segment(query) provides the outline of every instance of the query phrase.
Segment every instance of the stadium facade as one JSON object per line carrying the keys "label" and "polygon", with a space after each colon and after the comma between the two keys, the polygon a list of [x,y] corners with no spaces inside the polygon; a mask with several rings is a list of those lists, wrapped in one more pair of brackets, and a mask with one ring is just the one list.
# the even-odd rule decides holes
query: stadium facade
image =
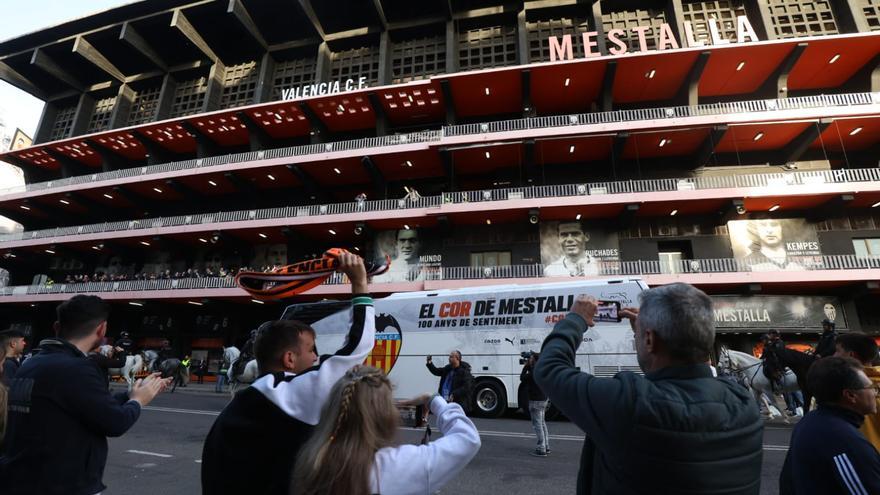
{"label": "stadium facade", "polygon": [[[32,146],[0,155],[24,170],[27,184],[0,194],[0,213],[22,223],[25,231],[0,234],[0,259],[10,281],[0,292],[0,315],[5,323],[31,329],[35,339],[48,334],[54,305],[76,292],[96,293],[114,303],[111,335],[126,328],[146,346],[168,337],[179,351],[216,354],[223,343],[238,340],[259,322],[280,314],[280,305],[258,303],[234,286],[228,272],[300,261],[337,246],[395,258],[394,269],[371,284],[375,294],[503,283],[536,283],[580,277],[642,276],[651,286],[684,280],[715,296],[719,340],[748,350],[768,328],[780,328],[790,341],[814,342],[822,319],[831,318],[841,330],[880,331],[880,0],[681,0],[632,2],[444,0],[201,1],[151,0],[115,8],[0,43],[0,78],[47,102]],[[303,296],[303,301],[344,297],[347,289],[337,278]]]}

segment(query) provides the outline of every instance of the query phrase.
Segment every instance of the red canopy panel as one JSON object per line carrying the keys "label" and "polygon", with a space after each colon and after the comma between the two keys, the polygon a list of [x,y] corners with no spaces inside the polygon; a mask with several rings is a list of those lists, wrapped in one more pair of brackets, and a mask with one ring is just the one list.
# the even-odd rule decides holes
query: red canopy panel
{"label": "red canopy panel", "polygon": [[723,210],[730,201],[725,199],[702,199],[700,200],[661,202],[647,202],[641,203],[637,215],[644,217],[670,216],[673,211],[676,211],[676,215],[703,215],[717,212]]}
{"label": "red canopy panel", "polygon": [[440,158],[436,150],[426,150],[406,153],[375,155],[371,157],[386,181],[409,180],[444,176],[445,174]]}
{"label": "red canopy panel", "polygon": [[613,136],[603,136],[581,137],[538,140],[536,144],[536,162],[540,165],[598,161],[606,159],[610,156],[613,143]]}
{"label": "red canopy panel", "polygon": [[311,100],[306,103],[310,108],[331,132],[340,132],[367,129],[376,127],[376,115],[365,93],[352,95],[337,95],[317,100]]}
{"label": "red canopy panel", "polygon": [[613,91],[613,100],[618,103],[664,100],[673,98],[681,87],[700,53],[693,51],[675,52],[665,51],[663,52],[652,52],[647,55],[624,55],[618,58]]}
{"label": "red canopy panel", "polygon": [[60,165],[56,159],[45,152],[42,147],[32,147],[11,153],[11,155],[19,159],[33,164],[43,169],[56,170],[60,168]]}
{"label": "red canopy panel", "polygon": [[816,141],[811,144],[811,149],[824,149],[830,151],[857,151],[866,149],[880,142],[880,117],[867,117],[865,118],[838,119],[825,129]]}
{"label": "red canopy panel", "polygon": [[[209,196],[219,196],[233,193],[237,191],[236,187],[225,178],[223,174],[209,174],[211,175],[181,176],[174,179],[187,187]],[[243,171],[236,171],[236,174],[241,174]]]}
{"label": "red canopy panel", "polygon": [[484,146],[453,150],[452,155],[453,168],[456,175],[478,175],[488,173],[496,170],[518,166],[522,163],[522,143],[513,143],[491,146]]}
{"label": "red canopy panel", "polygon": [[[596,205],[582,206],[548,207],[542,207],[540,211],[540,217],[541,221],[565,220],[577,221],[577,216],[581,215],[581,220],[603,218],[614,218],[622,214],[626,205],[622,204],[594,204]],[[527,212],[520,210],[520,218],[525,218]]]}
{"label": "red canopy panel", "polygon": [[449,78],[451,92],[456,113],[460,117],[471,117],[510,114],[522,112],[522,77],[520,68],[507,70],[493,70],[485,72],[466,73],[461,76]]}
{"label": "red canopy panel", "polygon": [[95,168],[100,168],[102,163],[102,157],[84,141],[65,141],[47,145],[51,149],[73,160]]}
{"label": "red canopy panel", "polygon": [[196,151],[196,143],[195,138],[178,123],[161,123],[142,128],[143,134],[148,138],[159,144],[164,148],[176,153],[191,153]]}
{"label": "red canopy panel", "polygon": [[624,146],[623,157],[627,159],[654,158],[689,155],[694,154],[709,135],[710,128],[695,128],[672,131],[663,131],[632,134],[627,140]]}
{"label": "red canopy panel", "polygon": [[146,150],[139,140],[134,137],[129,131],[116,131],[96,136],[93,141],[117,154],[118,154],[130,160],[143,160],[146,156]]}
{"label": "red canopy panel", "polygon": [[752,93],[758,89],[782,63],[795,46],[794,42],[784,44],[747,44],[733,45],[712,50],[699,82],[699,94],[706,97]]}
{"label": "red canopy panel", "polygon": [[339,185],[366,184],[370,183],[371,177],[361,162],[361,158],[353,157],[340,159],[306,163],[300,165],[301,169],[317,181],[319,184],[328,186]]}
{"label": "red canopy panel", "polygon": [[837,88],[848,80],[880,53],[880,36],[859,36],[853,37],[811,40],[788,76],[787,84],[789,90],[798,90],[822,88]]}
{"label": "red canopy panel", "polygon": [[187,118],[189,122],[210,139],[221,146],[241,146],[249,143],[249,135],[245,125],[233,112],[224,112],[201,116]]}
{"label": "red canopy panel", "polygon": [[[244,181],[252,183],[258,189],[270,189],[289,188],[299,186],[301,183],[298,177],[290,170],[285,166],[280,166],[276,167],[271,167],[249,168],[237,170],[233,173]],[[217,187],[222,187],[219,182]],[[230,187],[236,187],[232,183]]]}
{"label": "red canopy panel", "polygon": [[713,150],[717,153],[727,153],[776,150],[782,148],[810,126],[816,124],[809,122],[793,122],[789,123],[769,123],[738,125],[731,126]]}
{"label": "red canopy panel", "polygon": [[591,104],[598,99],[607,66],[607,59],[542,65],[530,69],[530,95],[532,104],[539,115],[576,113],[589,111]]}
{"label": "red canopy panel", "polygon": [[385,89],[378,92],[377,96],[385,113],[392,124],[399,126],[431,122],[443,121],[445,116],[445,104],[439,81],[433,80],[421,83]]}
{"label": "red canopy panel", "polygon": [[260,126],[271,138],[278,139],[309,135],[310,130],[310,124],[301,110],[295,102],[283,102],[267,106],[243,110],[247,115]]}
{"label": "red canopy panel", "polygon": [[832,199],[836,195],[830,194],[827,195],[816,194],[812,195],[798,196],[790,196],[782,198],[768,197],[744,198],[744,206],[748,212],[754,212],[767,211],[772,207],[778,204],[781,208],[775,211],[788,210],[805,210],[815,208],[820,206]]}
{"label": "red canopy panel", "polygon": [[169,201],[185,199],[192,199],[190,198],[185,198],[170,185],[166,184],[164,180],[155,180],[157,181],[142,182],[126,184],[125,188],[130,190],[138,195],[153,201]]}

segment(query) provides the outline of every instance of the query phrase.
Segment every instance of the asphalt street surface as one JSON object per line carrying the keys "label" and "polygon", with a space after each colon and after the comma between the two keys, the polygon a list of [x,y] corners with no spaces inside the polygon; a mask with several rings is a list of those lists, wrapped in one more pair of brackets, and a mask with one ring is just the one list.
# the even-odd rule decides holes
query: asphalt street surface
{"label": "asphalt street surface", "polygon": [[[203,391],[197,392],[191,388],[163,394],[144,410],[137,424],[121,438],[110,439],[110,451],[103,481],[108,487],[104,494],[146,495],[201,494],[200,465],[203,442],[216,416],[229,400],[229,394],[214,394]],[[482,439],[482,448],[476,457],[442,493],[461,495],[495,493],[518,494],[549,493],[574,494],[583,434],[570,422],[553,421],[549,423],[552,454],[546,458],[537,458],[529,455],[535,444],[530,422],[514,414],[500,419],[474,419]],[[762,494],[776,494],[778,477],[785,455],[791,431],[789,427],[768,425],[765,429]],[[400,443],[419,443],[422,430],[400,429]]]}

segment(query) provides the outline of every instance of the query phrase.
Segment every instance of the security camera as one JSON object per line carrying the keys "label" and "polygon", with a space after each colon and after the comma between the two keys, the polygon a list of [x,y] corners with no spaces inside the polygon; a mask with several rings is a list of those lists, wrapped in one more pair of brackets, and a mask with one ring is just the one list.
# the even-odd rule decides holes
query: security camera
{"label": "security camera", "polygon": [[530,210],[529,211],[529,217],[528,217],[530,224],[534,225],[539,223],[540,219],[539,212],[540,211],[536,209],[532,209]]}
{"label": "security camera", "polygon": [[363,223],[357,223],[354,229],[354,234],[359,236],[363,234],[365,226]]}

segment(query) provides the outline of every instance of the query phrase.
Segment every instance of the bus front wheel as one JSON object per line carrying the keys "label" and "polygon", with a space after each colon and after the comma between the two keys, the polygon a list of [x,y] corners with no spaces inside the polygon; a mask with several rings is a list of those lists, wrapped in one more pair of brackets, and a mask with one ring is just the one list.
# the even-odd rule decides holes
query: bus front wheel
{"label": "bus front wheel", "polygon": [[503,386],[499,383],[493,380],[478,380],[475,385],[474,400],[475,412],[484,417],[492,418],[496,418],[502,415],[507,409],[507,398]]}

